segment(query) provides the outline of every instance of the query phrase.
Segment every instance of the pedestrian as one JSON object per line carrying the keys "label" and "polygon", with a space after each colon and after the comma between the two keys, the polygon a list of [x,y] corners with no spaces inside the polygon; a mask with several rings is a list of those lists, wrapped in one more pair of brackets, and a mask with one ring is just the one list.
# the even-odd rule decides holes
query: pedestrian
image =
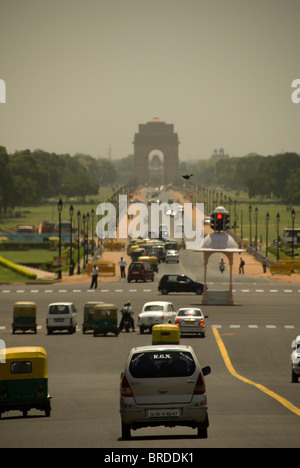
{"label": "pedestrian", "polygon": [[92,290],[95,285],[95,289],[97,289],[98,283],[98,278],[99,270],[97,265],[95,265],[93,266],[92,275],[92,280],[90,288]]}
{"label": "pedestrian", "polygon": [[239,274],[242,274],[240,273],[244,274],[244,269],[245,263],[243,259],[241,257],[240,261],[239,270]]}
{"label": "pedestrian", "polygon": [[265,257],[264,258],[262,262],[263,269],[263,273],[266,273],[267,271],[267,261]]}
{"label": "pedestrian", "polygon": [[126,261],[125,261],[122,256],[120,260],[118,263],[118,264],[120,267],[121,279],[126,277],[125,269],[127,265]]}

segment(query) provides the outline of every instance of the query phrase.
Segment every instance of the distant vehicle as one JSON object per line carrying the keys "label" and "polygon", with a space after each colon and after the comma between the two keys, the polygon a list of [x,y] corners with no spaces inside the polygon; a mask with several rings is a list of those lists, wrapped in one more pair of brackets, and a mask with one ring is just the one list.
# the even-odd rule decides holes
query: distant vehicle
{"label": "distant vehicle", "polygon": [[293,239],[294,239],[294,243],[300,243],[300,228],[295,228],[294,230],[291,228],[284,228],[283,237],[283,243],[293,243]]}
{"label": "distant vehicle", "polygon": [[172,303],[164,301],[154,301],[145,303],[143,307],[141,312],[138,317],[138,324],[141,335],[147,330],[152,331],[152,327],[157,324],[174,323],[176,315],[176,311],[175,311]]}
{"label": "distant vehicle", "polygon": [[191,308],[180,308],[178,311],[177,316],[175,320],[175,324],[179,327],[180,333],[181,335],[186,334],[199,334],[203,337],[205,337],[205,321],[204,319],[208,317],[204,316],[200,308],[195,308],[189,307]]}
{"label": "distant vehicle", "polygon": [[49,304],[47,316],[46,321],[47,334],[50,335],[54,331],[63,331],[65,330],[72,334],[76,332],[77,321],[76,314],[76,309],[73,303],[65,302],[67,303],[55,303]]}
{"label": "distant vehicle", "polygon": [[300,375],[300,335],[298,335],[294,341],[292,343],[293,353],[292,351],[291,358],[291,379],[293,383],[297,383]]}
{"label": "distant vehicle", "polygon": [[179,263],[179,254],[177,250],[168,250],[166,253],[165,262],[168,263],[173,261],[174,262]]}
{"label": "distant vehicle", "polygon": [[127,277],[127,281],[130,282],[134,280],[136,281],[140,280],[145,282],[148,280],[154,281],[154,271],[147,262],[137,261],[138,262],[133,262],[129,265]]}
{"label": "distant vehicle", "polygon": [[122,427],[122,439],[131,439],[131,430],[151,426],[164,426],[168,427],[187,426],[197,429],[198,437],[207,439],[207,429],[209,425],[206,390],[204,376],[209,374],[211,370],[209,366],[202,368],[193,349],[189,346],[177,345],[161,345],[155,346],[149,346],[133,348],[130,352],[126,362],[124,371],[121,375],[120,402],[120,411]]}
{"label": "distant vehicle", "polygon": [[198,295],[202,295],[204,286],[203,283],[197,282],[185,275],[171,274],[166,274],[161,278],[159,282],[158,289],[163,295],[167,294],[171,292],[193,292]]}

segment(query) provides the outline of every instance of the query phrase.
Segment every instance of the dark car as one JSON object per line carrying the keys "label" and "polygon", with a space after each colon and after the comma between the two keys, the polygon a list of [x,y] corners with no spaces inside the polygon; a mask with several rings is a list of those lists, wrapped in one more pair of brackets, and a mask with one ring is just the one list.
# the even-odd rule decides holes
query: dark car
{"label": "dark car", "polygon": [[197,282],[185,275],[172,274],[168,274],[163,276],[159,281],[158,290],[163,294],[167,294],[170,292],[192,292],[198,295],[202,295],[204,286],[203,283]]}
{"label": "dark car", "polygon": [[154,271],[147,262],[144,262],[138,261],[136,262],[132,262],[129,267],[128,270],[127,280],[129,282],[133,280],[137,281],[140,280],[145,282],[148,280],[154,281]]}

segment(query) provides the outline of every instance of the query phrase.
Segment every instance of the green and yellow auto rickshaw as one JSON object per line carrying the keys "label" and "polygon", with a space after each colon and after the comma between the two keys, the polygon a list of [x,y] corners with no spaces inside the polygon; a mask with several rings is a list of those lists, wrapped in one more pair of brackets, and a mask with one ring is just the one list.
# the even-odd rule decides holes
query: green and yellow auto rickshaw
{"label": "green and yellow auto rickshaw", "polygon": [[84,334],[88,331],[93,331],[94,329],[94,310],[96,305],[100,305],[105,303],[103,302],[94,302],[90,301],[85,303],[84,308],[83,316],[82,333]]}
{"label": "green and yellow auto rickshaw", "polygon": [[16,331],[21,331],[25,334],[25,331],[33,331],[36,335],[37,331],[36,317],[37,311],[37,307],[36,303],[32,302],[15,302],[13,310],[13,316],[12,331],[13,335]]}
{"label": "green and yellow auto rickshaw", "polygon": [[118,307],[113,304],[104,304],[106,303],[100,305],[96,305],[94,309],[94,336],[101,335],[99,334],[106,335],[109,333],[113,333],[116,336],[118,336],[120,331],[118,324]]}
{"label": "green and yellow auto rickshaw", "polygon": [[155,345],[165,345],[163,344],[169,345],[173,344],[178,345],[180,344],[180,331],[178,326],[174,324],[158,324],[153,326],[152,331],[152,344]]}
{"label": "green and yellow auto rickshaw", "polygon": [[138,259],[138,261],[147,262],[150,266],[150,268],[154,271],[158,273],[158,260],[156,256],[140,256]]}
{"label": "green and yellow auto rickshaw", "polygon": [[45,416],[49,417],[51,412],[50,397],[48,390],[47,356],[45,350],[40,347],[16,347],[14,348],[6,348],[0,350],[0,418],[3,413],[16,410],[22,412],[24,417],[27,417],[28,411],[32,409],[40,410],[45,412]]}

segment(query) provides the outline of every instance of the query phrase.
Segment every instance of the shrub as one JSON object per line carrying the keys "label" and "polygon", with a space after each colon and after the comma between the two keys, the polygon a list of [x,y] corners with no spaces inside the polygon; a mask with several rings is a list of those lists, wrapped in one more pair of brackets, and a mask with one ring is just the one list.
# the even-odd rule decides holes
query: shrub
{"label": "shrub", "polygon": [[17,265],[10,261],[5,259],[4,258],[0,256],[0,265],[13,271],[14,272],[19,274],[29,279],[35,280],[37,277],[37,275],[31,272],[30,272],[24,268],[20,267],[22,266]]}

